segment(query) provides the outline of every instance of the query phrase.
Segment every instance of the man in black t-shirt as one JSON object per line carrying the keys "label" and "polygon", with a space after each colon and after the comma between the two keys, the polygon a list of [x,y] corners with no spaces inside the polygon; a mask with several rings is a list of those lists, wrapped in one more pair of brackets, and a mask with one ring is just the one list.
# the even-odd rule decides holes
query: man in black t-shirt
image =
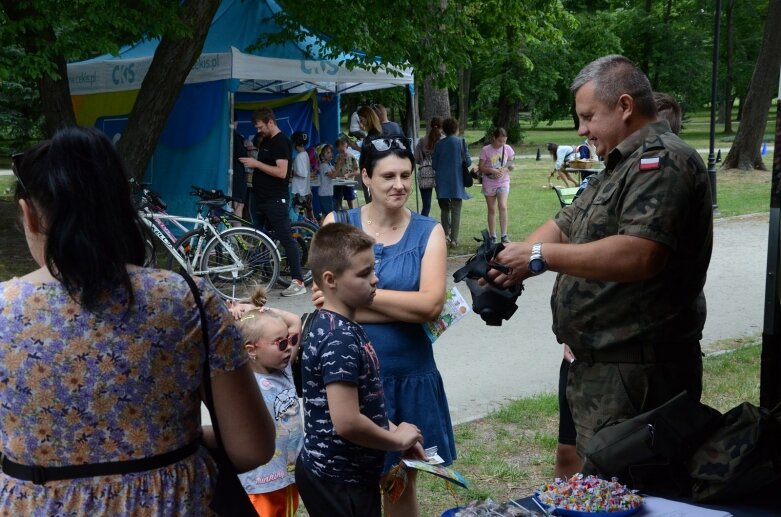
{"label": "man in black t-shirt", "polygon": [[241,158],[242,163],[255,169],[253,176],[253,189],[256,201],[256,213],[259,221],[266,221],[267,228],[273,232],[284,248],[291,271],[292,281],[290,286],[282,292],[282,296],[292,296],[306,293],[301,270],[300,254],[292,235],[288,213],[288,184],[292,166],[291,147],[289,139],[278,127],[272,109],[263,107],[253,112],[253,123],[261,138],[258,143],[258,158]]}

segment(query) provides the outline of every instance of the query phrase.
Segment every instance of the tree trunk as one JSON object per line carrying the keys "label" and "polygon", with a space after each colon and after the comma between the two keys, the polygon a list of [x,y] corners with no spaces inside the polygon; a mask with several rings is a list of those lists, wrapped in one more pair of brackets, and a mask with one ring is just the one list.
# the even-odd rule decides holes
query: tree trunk
{"label": "tree trunk", "polygon": [[732,123],[732,115],[733,99],[732,92],[733,60],[734,30],[733,22],[734,6],[734,0],[728,0],[727,5],[726,30],[727,28],[726,49],[726,70],[725,83],[724,124],[724,134],[733,134]]}
{"label": "tree trunk", "polygon": [[459,130],[462,135],[467,127],[467,121],[469,112],[470,94],[471,69],[464,69],[462,68],[459,72],[458,114],[459,118]]}
{"label": "tree trunk", "polygon": [[55,59],[59,78],[55,79],[46,73],[38,82],[42,111],[44,115],[47,135],[52,136],[56,130],[63,127],[76,125],[75,115],[71,99],[67,71],[67,65],[63,56],[57,55]]}
{"label": "tree trunk", "polygon": [[761,158],[761,147],[770,107],[773,97],[777,90],[781,63],[781,0],[771,0],[768,7],[762,44],[746,98],[742,118],[733,144],[722,167],[746,170],[756,169],[767,170]]}
{"label": "tree trunk", "polygon": [[427,126],[432,117],[437,116],[444,118],[451,117],[449,94],[447,88],[438,88],[434,85],[435,81],[433,75],[425,78],[423,87],[424,89],[424,108],[423,115]]}
{"label": "tree trunk", "polygon": [[184,5],[182,15],[183,22],[193,31],[191,38],[173,39],[166,36],[162,38],[130,114],[127,125],[118,144],[118,149],[131,175],[138,179],[142,178],[183,84],[192,67],[200,56],[205,39],[216,11],[220,4],[220,0],[190,0]]}

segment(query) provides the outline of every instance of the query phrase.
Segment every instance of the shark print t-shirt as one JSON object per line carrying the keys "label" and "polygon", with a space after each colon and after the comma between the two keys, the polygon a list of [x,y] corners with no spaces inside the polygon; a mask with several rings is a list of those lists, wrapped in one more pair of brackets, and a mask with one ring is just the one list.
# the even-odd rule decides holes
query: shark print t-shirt
{"label": "shark print t-shirt", "polygon": [[338,435],[331,419],[326,396],[326,385],[335,382],[344,382],[357,386],[360,412],[380,427],[389,428],[377,357],[367,336],[360,325],[336,313],[319,309],[302,345],[303,394],[305,417],[305,436],[301,459],[304,466],[317,477],[329,482],[357,485],[375,484],[378,480],[383,466],[385,452],[356,445]]}

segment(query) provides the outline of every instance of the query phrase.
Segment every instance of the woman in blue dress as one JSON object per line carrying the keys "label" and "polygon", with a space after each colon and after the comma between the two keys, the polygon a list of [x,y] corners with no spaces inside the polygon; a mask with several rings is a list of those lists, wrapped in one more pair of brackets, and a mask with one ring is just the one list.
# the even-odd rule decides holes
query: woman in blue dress
{"label": "woman in blue dress", "polygon": [[[437,446],[445,465],[451,464],[456,457],[455,444],[449,410],[442,380],[434,359],[432,344],[423,329],[422,323],[436,319],[443,307],[446,285],[446,241],[442,226],[434,220],[411,211],[405,206],[411,192],[414,170],[414,160],[408,139],[381,136],[365,140],[362,150],[362,177],[371,194],[371,202],[347,212],[348,221],[374,238],[375,268],[379,281],[375,299],[369,308],[359,310],[355,318],[365,329],[378,356],[387,410],[390,421],[415,423],[423,433],[425,447]],[[392,504],[386,496],[384,508],[386,515],[417,516],[418,512],[416,492],[416,470],[409,469],[406,489],[398,500]],[[386,472],[400,461],[399,454],[389,454],[386,460]],[[319,290],[315,289],[312,296],[315,304],[321,303]],[[335,221],[333,213],[325,217],[324,225]]]}

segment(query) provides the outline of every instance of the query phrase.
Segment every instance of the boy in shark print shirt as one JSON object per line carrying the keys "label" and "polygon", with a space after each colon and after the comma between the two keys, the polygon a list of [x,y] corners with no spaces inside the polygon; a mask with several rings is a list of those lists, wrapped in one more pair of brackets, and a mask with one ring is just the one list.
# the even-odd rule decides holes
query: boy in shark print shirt
{"label": "boy in shark print shirt", "polygon": [[379,516],[381,512],[380,476],[386,451],[410,451],[414,456],[425,457],[421,445],[423,437],[416,426],[405,422],[396,426],[388,421],[377,357],[363,329],[353,321],[356,310],[369,305],[375,295],[377,280],[374,270],[373,239],[353,226],[334,222],[321,228],[312,241],[310,251],[310,264],[315,281],[322,291],[324,300],[307,334],[303,338],[302,361],[305,420],[305,441],[296,465],[296,480],[301,498],[311,516]]}

